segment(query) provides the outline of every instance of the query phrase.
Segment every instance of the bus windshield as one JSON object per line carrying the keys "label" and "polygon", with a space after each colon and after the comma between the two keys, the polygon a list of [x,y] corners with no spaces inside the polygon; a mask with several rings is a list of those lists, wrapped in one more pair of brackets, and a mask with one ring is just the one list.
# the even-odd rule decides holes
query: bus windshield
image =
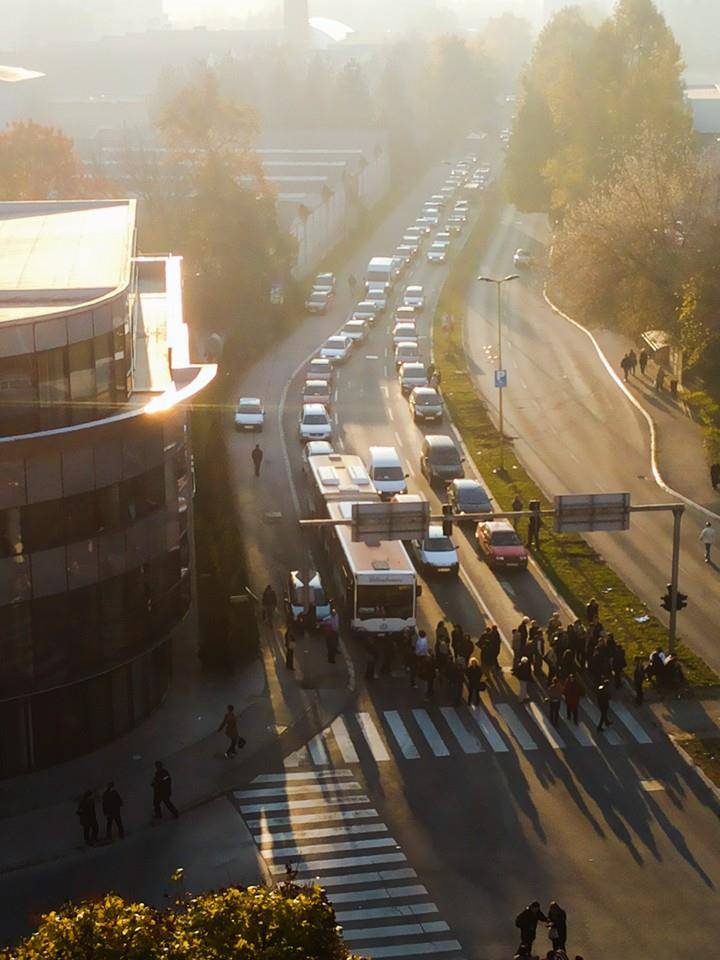
{"label": "bus windshield", "polygon": [[412,584],[357,584],[357,616],[360,620],[397,618],[408,619],[413,616],[413,604],[414,590]]}

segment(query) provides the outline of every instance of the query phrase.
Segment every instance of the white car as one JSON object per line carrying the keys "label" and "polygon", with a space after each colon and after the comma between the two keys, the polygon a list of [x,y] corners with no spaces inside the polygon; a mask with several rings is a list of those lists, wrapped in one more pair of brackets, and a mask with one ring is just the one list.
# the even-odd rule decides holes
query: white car
{"label": "white car", "polygon": [[325,440],[313,440],[308,442],[304,445],[302,457],[303,465],[302,463],[303,472],[308,473],[308,461],[311,456],[326,456],[331,455],[335,452],[331,443]]}
{"label": "white car", "polygon": [[427,252],[426,257],[427,263],[445,263],[447,259],[448,244],[441,242],[433,242]]}
{"label": "white car", "polygon": [[369,302],[375,305],[376,309],[376,314],[383,314],[387,306],[387,293],[383,287],[371,287],[367,289],[365,296],[365,301]]}
{"label": "white car", "polygon": [[334,273],[323,273],[316,275],[316,276],[313,282],[313,290],[327,290],[334,294],[336,287],[336,279]]}
{"label": "white car", "polygon": [[305,303],[306,310],[310,313],[322,314],[326,313],[332,299],[332,293],[329,289],[321,290],[313,289],[306,300]]}
{"label": "white car", "polygon": [[365,320],[358,318],[350,318],[345,324],[342,329],[341,334],[349,338],[356,343],[361,343],[367,338],[368,332],[368,328]]}
{"label": "white car", "polygon": [[395,348],[395,364],[397,370],[403,363],[419,361],[421,357],[419,345],[416,340],[399,342]]}
{"label": "white car", "polygon": [[392,333],[392,338],[393,346],[397,346],[399,343],[409,341],[417,341],[418,337],[417,329],[415,323],[411,321],[404,320],[395,324]]}
{"label": "white car", "polygon": [[334,372],[332,366],[332,362],[328,359],[319,356],[311,359],[308,364],[305,371],[306,380],[325,380],[332,384],[334,377]]}
{"label": "white car", "polygon": [[322,404],[316,403],[309,403],[303,405],[299,422],[299,434],[301,441],[306,442],[314,440],[329,440],[332,435],[332,424],[328,412]]}
{"label": "white car", "polygon": [[433,242],[449,244],[451,240],[451,235],[446,229],[437,233],[434,238]]}
{"label": "white car", "polygon": [[319,351],[320,357],[329,360],[336,365],[344,363],[349,357],[352,347],[353,341],[344,335],[336,335],[328,338]]}
{"label": "white car", "polygon": [[419,217],[421,218],[416,219],[415,224],[417,228],[422,230],[424,236],[428,235],[431,230],[431,224],[427,222],[424,217]]}
{"label": "white car", "polygon": [[403,304],[413,307],[417,313],[421,313],[424,309],[425,304],[424,291],[422,286],[416,285],[406,287],[403,297]]}
{"label": "white car", "polygon": [[407,228],[404,232],[404,236],[412,237],[420,243],[422,243],[425,235],[425,231],[421,228],[417,226],[412,226]]}
{"label": "white car", "polygon": [[445,573],[456,577],[459,572],[459,561],[456,547],[450,538],[444,535],[441,524],[430,524],[428,528],[428,535],[424,539],[412,541],[411,546],[417,564],[421,570],[427,573]]}
{"label": "white car", "polygon": [[402,243],[396,249],[396,253],[399,259],[401,259],[404,265],[407,266],[411,265],[418,253],[418,248],[414,245]]}
{"label": "white car", "polygon": [[415,324],[416,322],[417,309],[404,303],[395,309],[395,323],[407,322]]}
{"label": "white car", "polygon": [[533,257],[528,251],[518,247],[513,256],[513,263],[515,267],[531,267],[533,262]]}
{"label": "white car", "polygon": [[332,389],[329,381],[325,380],[306,380],[303,386],[301,399],[303,404],[310,403],[318,403],[328,408],[331,402],[331,393]]}
{"label": "white car", "polygon": [[374,301],[364,300],[358,303],[352,312],[351,319],[360,319],[365,321],[369,326],[373,326],[377,319],[379,312],[378,306]]}
{"label": "white car", "polygon": [[263,428],[265,415],[263,406],[261,400],[257,398],[244,397],[239,400],[234,417],[235,426],[237,430],[257,432],[261,432]]}

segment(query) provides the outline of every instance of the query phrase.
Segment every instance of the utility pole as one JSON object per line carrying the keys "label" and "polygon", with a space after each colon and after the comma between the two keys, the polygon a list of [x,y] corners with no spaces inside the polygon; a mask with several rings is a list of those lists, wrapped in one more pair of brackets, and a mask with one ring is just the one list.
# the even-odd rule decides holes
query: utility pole
{"label": "utility pole", "polygon": [[496,386],[499,392],[499,400],[498,404],[500,444],[499,449],[500,460],[499,469],[500,474],[504,474],[505,470],[504,461],[504,421],[503,398],[504,385],[501,381],[505,377],[502,359],[502,285],[507,282],[518,279],[520,275],[509,275],[502,278],[493,278],[479,275],[478,280],[496,285],[497,293],[497,330],[498,346],[496,372]]}

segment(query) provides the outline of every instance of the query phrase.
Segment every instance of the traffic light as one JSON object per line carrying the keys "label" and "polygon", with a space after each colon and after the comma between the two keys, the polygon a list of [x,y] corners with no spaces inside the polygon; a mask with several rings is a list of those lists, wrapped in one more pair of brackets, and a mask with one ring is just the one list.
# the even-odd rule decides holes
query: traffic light
{"label": "traffic light", "polygon": [[676,608],[678,611],[682,609],[687,606],[687,595],[683,594],[678,591],[677,594],[677,601]]}
{"label": "traffic light", "polygon": [[452,505],[447,503],[442,505],[442,512],[443,518],[442,525],[443,535],[451,538],[453,530],[453,512]]}
{"label": "traffic light", "polygon": [[528,509],[536,514],[540,514],[541,505],[539,500],[535,499],[531,499],[528,503]]}
{"label": "traffic light", "polygon": [[665,595],[661,597],[661,605],[666,611],[671,611],[672,607],[672,593],[671,584],[666,584],[666,591]]}

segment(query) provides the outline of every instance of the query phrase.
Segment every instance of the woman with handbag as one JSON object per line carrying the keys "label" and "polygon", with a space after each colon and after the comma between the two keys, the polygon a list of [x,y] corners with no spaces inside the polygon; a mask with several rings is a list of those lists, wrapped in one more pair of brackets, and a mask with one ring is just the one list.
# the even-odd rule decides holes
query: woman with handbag
{"label": "woman with handbag", "polygon": [[554,951],[565,950],[567,935],[567,922],[566,913],[559,904],[558,902],[554,900],[550,902],[547,913],[548,923],[548,935]]}

